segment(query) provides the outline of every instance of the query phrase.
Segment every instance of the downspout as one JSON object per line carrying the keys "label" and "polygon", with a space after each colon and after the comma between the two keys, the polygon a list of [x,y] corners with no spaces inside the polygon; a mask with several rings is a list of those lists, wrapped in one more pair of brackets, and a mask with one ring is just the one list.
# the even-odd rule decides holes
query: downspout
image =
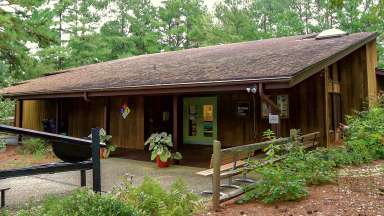
{"label": "downspout", "polygon": [[84,91],[83,96],[84,101],[89,102],[91,101],[88,96],[88,94],[89,93],[85,92]]}

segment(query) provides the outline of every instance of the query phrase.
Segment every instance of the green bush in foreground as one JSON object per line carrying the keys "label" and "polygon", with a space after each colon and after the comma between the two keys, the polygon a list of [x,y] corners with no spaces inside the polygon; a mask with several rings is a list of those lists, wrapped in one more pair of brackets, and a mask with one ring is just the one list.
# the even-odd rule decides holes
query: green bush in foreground
{"label": "green bush in foreground", "polygon": [[198,196],[189,191],[184,183],[180,180],[174,182],[169,191],[162,188],[159,182],[149,178],[145,178],[142,184],[135,188],[130,182],[126,181],[121,187],[117,188],[110,194],[98,194],[86,189],[80,189],[67,196],[61,197],[51,197],[44,200],[40,205],[19,211],[16,215],[21,216],[105,216],[187,216],[192,215],[204,209],[204,204],[200,201]]}
{"label": "green bush in foreground", "polygon": [[185,216],[192,215],[203,209],[203,205],[199,199],[199,197],[187,189],[186,185],[180,180],[178,180],[172,184],[169,192],[162,188],[159,182],[147,177],[139,187],[135,187],[129,182],[125,182],[122,187],[117,189],[115,193],[119,199],[126,203],[139,209],[147,215],[152,216]]}
{"label": "green bush in foreground", "polygon": [[358,165],[371,162],[378,159],[384,159],[384,107],[382,102],[380,105],[373,107],[367,111],[360,112],[356,116],[347,118],[347,122],[349,128],[344,141],[345,145],[342,147],[325,149],[321,148],[307,152],[300,148],[292,148],[287,154],[286,158],[272,165],[261,167],[259,162],[255,163],[253,172],[257,173],[261,179],[257,184],[251,185],[245,188],[245,194],[240,198],[239,203],[246,202],[255,199],[268,203],[279,201],[296,200],[307,196],[306,186],[333,182],[336,177],[336,168],[348,165]]}
{"label": "green bush in foreground", "polygon": [[48,198],[43,202],[41,206],[34,207],[27,210],[22,210],[17,213],[18,216],[86,216],[106,216],[104,215],[113,216],[138,216],[145,215],[136,209],[134,207],[120,201],[115,197],[111,195],[101,195],[85,189],[81,189],[76,191],[72,194],[68,196],[62,197],[54,197]]}

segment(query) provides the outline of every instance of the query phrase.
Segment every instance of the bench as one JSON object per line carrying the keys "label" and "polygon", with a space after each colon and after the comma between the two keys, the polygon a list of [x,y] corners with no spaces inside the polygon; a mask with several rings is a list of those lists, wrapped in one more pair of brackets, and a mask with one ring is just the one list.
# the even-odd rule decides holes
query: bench
{"label": "bench", "polygon": [[[301,136],[297,136],[297,129],[296,134],[293,130],[290,137],[276,139],[274,140],[251,144],[229,148],[221,149],[221,143],[218,141],[214,141],[213,146],[213,152],[209,169],[195,173],[202,176],[208,176],[212,177],[212,191],[203,191],[202,194],[213,194],[212,199],[214,208],[218,207],[219,203],[231,199],[244,193],[243,189],[239,186],[233,184],[233,181],[240,181],[252,184],[258,184],[254,179],[248,179],[246,175],[248,174],[250,163],[249,165],[250,160],[258,160],[254,154],[256,151],[264,149],[271,144],[279,145],[283,145],[291,142],[295,145],[301,145],[305,149],[317,147],[319,145],[321,137],[319,131]],[[262,166],[269,163],[273,163],[286,158],[287,154],[285,154],[267,161],[263,161],[258,165]],[[227,193],[220,192],[223,187],[235,189]],[[232,177],[243,174],[242,178],[233,180]],[[221,184],[221,179],[228,179],[228,184]]]}
{"label": "bench", "polygon": [[[228,184],[221,184],[220,187],[227,188],[233,188],[237,189],[241,188],[240,186],[233,184],[233,181],[252,183],[255,181],[247,178],[247,174],[246,169],[239,169],[241,168],[245,168],[248,164],[249,159],[254,156],[254,152],[242,152],[235,155],[226,155],[221,159],[220,174],[220,179],[228,179]],[[212,154],[210,165],[210,169],[205,170],[197,172],[196,174],[207,177],[208,176],[212,176],[214,172],[213,167],[213,156]],[[236,179],[232,179],[233,175],[234,176],[238,175],[243,173],[242,178]],[[203,191],[202,194],[212,194],[212,191]]]}
{"label": "bench", "polygon": [[2,188],[4,189],[0,189],[1,196],[0,197],[1,201],[0,208],[4,208],[5,206],[5,192],[8,190],[10,190],[10,188]]}

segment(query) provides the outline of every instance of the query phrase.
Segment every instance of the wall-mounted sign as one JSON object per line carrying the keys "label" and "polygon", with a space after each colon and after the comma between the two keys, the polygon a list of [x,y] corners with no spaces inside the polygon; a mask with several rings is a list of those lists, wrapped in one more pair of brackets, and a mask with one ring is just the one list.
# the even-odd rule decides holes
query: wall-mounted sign
{"label": "wall-mounted sign", "polygon": [[277,95],[277,105],[280,111],[280,117],[283,118],[289,118],[289,99],[288,95]]}
{"label": "wall-mounted sign", "polygon": [[131,111],[127,104],[123,104],[120,109],[120,112],[124,120],[125,119],[126,119],[129,114]]}
{"label": "wall-mounted sign", "polygon": [[269,124],[279,124],[279,115],[277,115],[269,114]]}
{"label": "wall-mounted sign", "polygon": [[248,116],[249,114],[250,107],[249,103],[245,102],[240,102],[238,103],[237,104],[236,111],[238,116]]}

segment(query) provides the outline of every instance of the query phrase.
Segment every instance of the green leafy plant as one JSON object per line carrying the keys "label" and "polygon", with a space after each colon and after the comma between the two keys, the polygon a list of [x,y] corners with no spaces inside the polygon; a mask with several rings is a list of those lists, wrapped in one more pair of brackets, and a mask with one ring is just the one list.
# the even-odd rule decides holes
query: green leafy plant
{"label": "green leafy plant", "polygon": [[[105,144],[106,146],[106,150],[104,154],[104,157],[107,158],[109,157],[110,153],[115,151],[116,150],[116,146],[112,144],[111,139],[112,141],[112,136],[107,134],[106,130],[102,128],[100,128],[99,133],[100,139],[100,143]],[[91,133],[88,137],[91,139],[92,139],[92,135]]]}
{"label": "green leafy plant", "polygon": [[15,101],[10,99],[5,99],[0,96],[0,123],[3,124],[9,123],[9,122],[7,118],[11,117],[14,115],[15,105]]}
{"label": "green leafy plant", "polygon": [[35,138],[30,138],[23,140],[21,148],[21,153],[26,154],[30,154],[38,156],[46,155],[49,151],[50,150],[48,145],[47,144],[43,139]]}
{"label": "green leafy plant", "polygon": [[117,199],[116,197],[110,194],[98,194],[86,189],[80,189],[68,196],[62,197],[52,197],[45,199],[41,205],[32,207],[18,212],[17,215],[22,216],[39,216],[43,215],[48,216],[55,216],[59,215],[64,216],[70,216],[74,215],[79,216],[89,216],[87,215],[98,216],[110,215],[117,216],[141,216],[145,214],[134,207]]}
{"label": "green leafy plant", "polygon": [[277,164],[269,164],[269,165],[258,168],[254,171],[260,175],[260,180],[255,184],[245,187],[245,194],[239,199],[238,203],[242,203],[247,202],[251,200],[258,199],[266,203],[271,203],[277,201],[288,201],[300,199],[304,197],[308,194],[307,190],[305,186],[305,180],[298,176],[294,173],[289,170],[285,169]]}
{"label": "green leafy plant", "polygon": [[125,180],[122,186],[118,188],[113,192],[119,197],[117,198],[130,206],[133,206],[148,215],[153,216],[184,216],[193,215],[204,209],[204,205],[197,195],[188,190],[184,182],[180,180],[175,181],[171,186],[169,191],[162,188],[159,182],[148,177],[146,177],[140,186],[134,187],[130,181]]}
{"label": "green leafy plant", "polygon": [[151,152],[151,160],[155,160],[158,155],[159,157],[162,162],[166,162],[170,159],[182,160],[182,155],[178,152],[172,152],[171,150],[173,146],[172,139],[172,135],[165,132],[161,132],[163,133],[155,133],[150,136],[146,141],[144,145],[146,146],[149,145],[149,149]]}

